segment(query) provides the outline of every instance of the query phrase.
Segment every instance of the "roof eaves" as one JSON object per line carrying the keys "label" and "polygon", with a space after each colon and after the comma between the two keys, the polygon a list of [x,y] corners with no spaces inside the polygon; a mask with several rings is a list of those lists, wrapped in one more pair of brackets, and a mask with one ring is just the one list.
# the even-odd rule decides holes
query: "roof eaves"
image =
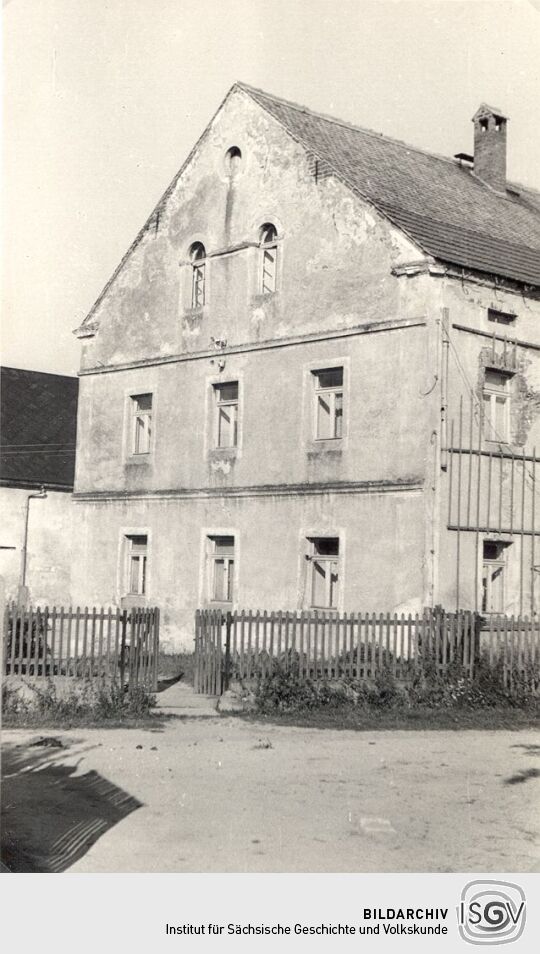
{"label": "roof eaves", "polygon": [[74,487],[74,482],[54,482],[40,479],[24,478],[12,478],[0,477],[0,487],[16,489],[26,489],[31,490],[37,488],[42,488],[46,490],[68,493],[72,494]]}

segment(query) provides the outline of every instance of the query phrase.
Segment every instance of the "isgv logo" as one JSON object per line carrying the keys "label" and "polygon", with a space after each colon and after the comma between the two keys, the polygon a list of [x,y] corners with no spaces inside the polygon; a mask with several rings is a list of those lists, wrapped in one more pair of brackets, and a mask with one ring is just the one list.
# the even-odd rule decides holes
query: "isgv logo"
{"label": "isgv logo", "polygon": [[460,936],[470,944],[499,945],[517,940],[523,932],[526,918],[526,900],[522,888],[514,883],[489,880],[475,880],[466,884],[462,891],[457,912]]}

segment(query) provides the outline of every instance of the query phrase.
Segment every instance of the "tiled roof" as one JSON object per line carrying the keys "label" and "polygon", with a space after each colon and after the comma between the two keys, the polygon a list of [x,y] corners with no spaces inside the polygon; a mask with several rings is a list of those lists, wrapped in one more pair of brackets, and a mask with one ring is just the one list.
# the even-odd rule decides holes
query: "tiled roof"
{"label": "tiled roof", "polygon": [[509,185],[510,192],[503,197],[477,179],[471,171],[450,159],[431,154],[386,137],[316,113],[242,84],[237,84],[268,112],[277,119],[294,138],[320,159],[324,160],[347,185],[375,206],[427,253],[448,263],[534,285],[540,285],[540,194],[529,188]]}
{"label": "tiled roof", "polygon": [[0,371],[1,405],[0,434],[0,453],[1,459],[0,486],[38,487],[43,485],[52,489],[72,489],[74,480],[78,387],[78,378],[4,367]]}

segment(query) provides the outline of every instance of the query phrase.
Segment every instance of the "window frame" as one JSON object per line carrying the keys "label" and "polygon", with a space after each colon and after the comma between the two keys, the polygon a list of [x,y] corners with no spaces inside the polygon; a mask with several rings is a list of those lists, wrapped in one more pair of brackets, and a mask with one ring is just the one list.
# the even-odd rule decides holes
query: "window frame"
{"label": "window frame", "polygon": [[[511,402],[511,384],[514,374],[498,368],[485,367],[484,372],[484,379],[482,389],[483,429],[484,440],[490,443],[511,444],[511,420],[510,416]],[[503,412],[504,436],[498,435],[496,430],[497,418],[497,403],[503,404]],[[493,383],[488,383],[487,377],[489,373],[498,375],[505,381],[502,388]],[[489,404],[489,416],[486,412],[486,404]]]}
{"label": "window frame", "polygon": [[[278,255],[279,235],[277,227],[273,222],[266,222],[259,228],[259,247],[260,251],[259,266],[259,294],[264,297],[271,296],[277,292],[278,282],[279,254]],[[265,274],[267,274],[266,263],[268,257],[273,251],[273,264],[271,272],[271,279],[266,288]],[[274,233],[271,239],[265,240],[265,233],[272,228]]]}
{"label": "window frame", "polygon": [[[147,391],[130,394],[131,410],[130,443],[130,455],[134,457],[145,457],[150,454],[152,449],[153,427],[153,413],[154,405],[152,391]],[[139,421],[143,421],[143,432],[146,436],[145,445],[146,449],[142,450],[139,449],[140,443],[138,432],[138,425]],[[141,409],[138,405],[139,399],[150,397],[150,407],[146,409]]]}
{"label": "window frame", "polygon": [[[147,601],[150,585],[150,562],[151,532],[148,528],[134,527],[122,527],[120,531],[118,573],[118,592],[121,605],[126,601],[127,605],[136,605],[137,601],[144,605]],[[131,591],[132,571],[132,565],[133,557],[143,555],[138,572],[138,591]],[[135,542],[145,538],[145,544]],[[134,546],[142,548],[134,551]]]}
{"label": "window frame", "polygon": [[[505,613],[506,581],[508,567],[507,554],[510,544],[505,541],[484,539],[482,544],[483,550],[481,557],[481,583],[480,602],[481,612],[487,615],[501,615]],[[492,571],[500,569],[501,577],[499,588],[499,608],[493,608],[493,580]],[[500,552],[496,558],[485,557],[485,544],[496,546]]]}
{"label": "window frame", "polygon": [[[345,365],[334,365],[327,367],[311,369],[313,393],[313,441],[317,443],[342,442],[344,437],[345,407]],[[320,431],[320,423],[319,412],[322,399],[322,395],[327,395],[329,400],[329,412],[328,416],[331,426],[330,428],[333,432],[331,436],[321,436]],[[341,371],[341,385],[321,386],[320,381],[320,376],[326,373]],[[338,396],[341,400],[340,414],[337,413],[336,405]],[[338,429],[337,421],[341,422],[339,426],[340,433],[335,433]]]}
{"label": "window frame", "polygon": [[[232,606],[235,600],[237,563],[236,546],[236,535],[232,533],[208,533],[206,537],[208,567],[207,572],[207,599],[210,604]],[[224,577],[226,584],[227,595],[225,599],[217,595],[217,580],[216,567],[222,561],[224,565]],[[224,546],[224,551],[217,551],[218,542],[232,540],[232,545]]]}
{"label": "window frame", "polygon": [[[236,452],[239,446],[240,428],[240,382],[237,378],[236,380],[212,382],[213,414],[214,421],[213,428],[213,450],[222,451]],[[235,408],[234,422],[232,424],[234,440],[232,444],[224,444],[220,443],[220,433],[221,409],[226,407]],[[224,399],[219,396],[224,388],[236,385],[236,399]]]}
{"label": "window frame", "polygon": [[[192,310],[199,310],[205,307],[207,299],[207,291],[206,287],[207,281],[206,267],[208,258],[205,245],[200,241],[194,241],[191,245],[189,251],[190,273],[190,306]],[[202,250],[202,255],[197,254]]]}
{"label": "window frame", "polygon": [[[323,534],[308,537],[308,543],[309,551],[307,555],[309,563],[308,586],[308,602],[309,608],[314,610],[339,611],[341,599],[342,577],[342,542],[339,536]],[[315,603],[316,573],[316,564],[330,570],[325,569],[324,585],[325,591],[325,603]],[[333,540],[337,541],[337,554],[321,554],[316,552],[316,548],[320,541]],[[336,579],[334,584],[332,579],[333,573],[331,569],[336,566]]]}
{"label": "window frame", "polygon": [[487,317],[489,322],[502,325],[507,327],[515,325],[517,320],[517,314],[513,312],[506,312],[491,306],[487,308]]}

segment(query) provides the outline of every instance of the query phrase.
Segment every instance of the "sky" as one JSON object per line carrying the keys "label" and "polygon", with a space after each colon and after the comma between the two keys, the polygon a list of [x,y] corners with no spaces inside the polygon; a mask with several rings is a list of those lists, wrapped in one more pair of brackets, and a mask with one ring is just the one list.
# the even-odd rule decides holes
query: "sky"
{"label": "sky", "polygon": [[3,257],[1,362],[6,365],[76,375],[80,346],[72,331],[80,324],[123,255],[233,83],[238,79],[283,97],[440,154],[472,152],[472,115],[483,100],[509,116],[508,178],[540,188],[540,0],[375,0],[112,0],[3,0]]}

